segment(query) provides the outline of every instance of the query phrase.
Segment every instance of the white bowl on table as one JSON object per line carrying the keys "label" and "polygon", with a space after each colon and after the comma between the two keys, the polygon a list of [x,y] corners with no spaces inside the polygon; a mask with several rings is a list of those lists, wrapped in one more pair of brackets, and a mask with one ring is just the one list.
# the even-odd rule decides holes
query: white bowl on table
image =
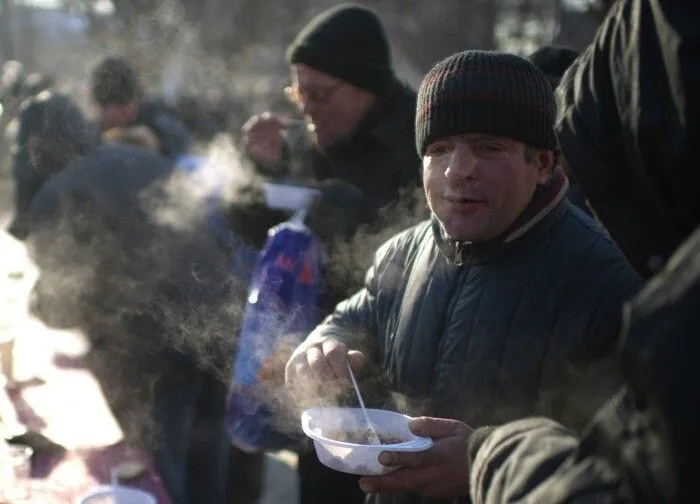
{"label": "white bowl on table", "polygon": [[411,417],[387,410],[367,409],[368,415],[380,437],[396,437],[407,441],[398,443],[377,445],[352,443],[328,438],[327,433],[344,432],[359,432],[368,429],[361,408],[320,407],[304,411],[302,415],[302,428],[305,434],[313,440],[318,458],[321,463],[334,470],[357,475],[378,475],[390,473],[398,468],[386,466],[379,463],[378,456],[383,451],[408,452],[420,452],[433,447],[431,438],[418,437],[409,431],[408,423]]}
{"label": "white bowl on table", "polygon": [[102,485],[94,489],[80,499],[77,504],[157,504],[157,500],[152,494],[136,488],[121,485],[114,487],[107,485]]}

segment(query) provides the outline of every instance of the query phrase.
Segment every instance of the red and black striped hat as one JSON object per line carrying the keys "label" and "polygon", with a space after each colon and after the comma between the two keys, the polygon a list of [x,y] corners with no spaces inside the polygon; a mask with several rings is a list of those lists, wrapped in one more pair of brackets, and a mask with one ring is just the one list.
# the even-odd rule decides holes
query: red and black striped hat
{"label": "red and black striped hat", "polygon": [[546,76],[527,60],[514,54],[486,51],[469,50],[455,54],[436,64],[428,73],[423,80],[418,93],[416,117],[416,145],[419,155],[423,156],[429,144],[438,139],[457,134],[472,133],[490,134],[514,139],[532,147],[556,150],[557,144],[554,129],[556,104],[552,88]]}

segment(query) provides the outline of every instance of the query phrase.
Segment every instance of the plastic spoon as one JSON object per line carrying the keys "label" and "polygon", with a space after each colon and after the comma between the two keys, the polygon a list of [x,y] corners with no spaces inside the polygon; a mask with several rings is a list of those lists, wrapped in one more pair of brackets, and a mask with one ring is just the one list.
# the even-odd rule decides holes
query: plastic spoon
{"label": "plastic spoon", "polygon": [[351,367],[349,362],[349,360],[347,364],[350,377],[358,399],[360,405],[367,424],[368,430],[368,439],[371,445],[382,445],[381,441],[370,419],[365,407],[358,385]]}
{"label": "plastic spoon", "polygon": [[120,500],[119,499],[118,489],[119,485],[119,479],[117,469],[115,466],[110,469],[110,483],[113,500],[114,504],[119,504]]}

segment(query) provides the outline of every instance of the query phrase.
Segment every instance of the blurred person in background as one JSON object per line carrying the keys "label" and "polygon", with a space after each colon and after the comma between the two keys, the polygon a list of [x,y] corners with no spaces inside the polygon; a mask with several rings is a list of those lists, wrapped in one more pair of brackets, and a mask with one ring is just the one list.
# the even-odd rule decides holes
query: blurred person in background
{"label": "blurred person in background", "polygon": [[[594,210],[598,195],[605,211],[598,213],[611,234],[631,256],[677,248],[666,265],[624,309],[624,323],[618,359],[625,378],[624,386],[599,410],[581,435],[548,418],[528,418],[496,427],[484,427],[474,432],[469,440],[470,492],[473,504],[512,502],[562,503],[700,503],[695,462],[700,448],[700,376],[697,371],[700,293],[700,213],[697,198],[697,145],[700,140],[700,103],[694,92],[700,85],[700,4],[657,0],[620,0],[613,6],[592,43],[565,76],[558,90],[560,108],[557,129],[564,152],[588,192],[590,184]],[[441,419],[420,419],[419,428],[442,426],[445,439],[465,430],[466,425],[447,424]],[[414,474],[422,471],[420,457],[409,461],[395,453],[395,463],[410,463]],[[638,211],[638,204],[649,205],[644,214]],[[615,206],[606,198],[618,193]],[[631,239],[643,235],[644,243]],[[636,215],[632,228],[628,219]],[[650,247],[636,248],[641,243]]]}
{"label": "blurred person in background", "polygon": [[20,118],[20,159],[36,178],[23,190],[30,203],[24,219],[23,232],[30,255],[41,272],[32,294],[32,312],[51,327],[81,329],[92,343],[85,361],[102,385],[103,391],[129,443],[144,443],[174,504],[225,502],[226,466],[224,407],[235,335],[248,283],[231,277],[230,255],[206,221],[206,215],[184,201],[186,191],[170,192],[171,183],[178,183],[173,162],[157,152],[120,142],[98,145],[94,130],[68,98],[52,92],[27,102]]}
{"label": "blurred person in background", "polygon": [[12,122],[15,118],[23,101],[27,98],[34,96],[45,90],[52,88],[55,84],[53,75],[34,72],[28,74],[20,62],[12,60],[3,64],[0,74],[0,174],[4,174],[9,166],[9,156],[6,156],[15,134],[11,127]]}
{"label": "blurred person in background", "polygon": [[[566,71],[580,54],[577,50],[565,46],[549,45],[539,48],[527,58],[546,75],[555,90],[556,89]],[[560,159],[560,163],[566,174],[569,181],[569,188],[567,194],[567,198],[574,204],[590,215],[591,211],[587,204],[583,190],[568,166],[565,159]]]}
{"label": "blurred person in background", "polygon": [[[416,115],[416,149],[423,159],[424,190],[432,213],[431,219],[392,238],[378,250],[363,289],[337,306],[334,312],[306,338],[287,363],[287,381],[294,390],[319,394],[337,380],[347,380],[347,363],[363,360],[378,371],[391,392],[405,397],[404,412],[455,419],[436,427],[430,423],[416,433],[440,439],[426,452],[414,455],[425,467],[400,469],[387,477],[362,480],[362,489],[371,494],[367,502],[400,504],[468,502],[467,442],[470,431],[459,422],[477,427],[541,411],[579,428],[621,381],[612,359],[621,324],[620,306],[639,289],[641,280],[600,226],[566,199],[567,179],[556,163],[557,142],[554,134],[555,102],[552,87],[544,75],[528,61],[512,54],[467,50],[440,61],[425,77],[419,91]],[[380,457],[382,464],[395,465],[391,458]]]}
{"label": "blurred person in background", "polygon": [[413,119],[415,111],[415,92],[399,81],[392,66],[390,45],[381,21],[370,8],[352,4],[343,4],[322,12],[305,27],[287,49],[287,60],[291,67],[292,83],[284,92],[299,109],[306,121],[299,139],[288,133],[295,120],[267,112],[252,117],[243,127],[245,147],[249,155],[266,171],[275,176],[291,174],[315,181],[339,179],[358,188],[365,197],[364,222],[374,219],[378,210],[399,197],[399,188],[419,186],[419,162],[414,149]]}
{"label": "blurred person in background", "polygon": [[76,159],[86,154],[93,149],[99,140],[97,134],[84,119],[82,113],[66,96],[48,91],[45,91],[23,103],[19,113],[19,126],[11,150],[12,154],[11,171],[13,184],[14,204],[13,218],[8,227],[8,232],[20,240],[24,240],[29,232],[29,208],[35,195],[48,179],[59,172]]}
{"label": "blurred person in background", "polygon": [[[396,211],[404,218],[416,208],[425,206],[420,193],[420,160],[416,154],[414,136],[415,92],[397,78],[393,68],[390,45],[382,22],[373,10],[356,4],[341,4],[322,12],[307,24],[288,47],[286,55],[291,70],[292,84],[284,90],[287,97],[297,107],[304,118],[303,122],[268,112],[253,116],[243,127],[245,150],[263,175],[273,178],[290,178],[318,187],[323,195],[309,210],[307,224],[325,243],[330,254],[329,265],[343,264],[342,273],[334,271],[327,276],[327,295],[322,310],[327,315],[335,304],[361,285],[361,274],[371,262],[371,247],[362,246],[361,258],[351,258],[350,247],[344,244],[363,223],[381,227],[380,209],[402,200]],[[361,503],[364,498],[357,485],[357,477],[332,471],[319,463],[309,444],[299,457],[300,501],[306,504],[334,502]],[[404,189],[409,193],[402,199],[400,192]]]}
{"label": "blurred person in background", "polygon": [[154,101],[147,100],[136,70],[126,58],[113,56],[106,58],[96,65],[92,72],[90,85],[92,98],[99,108],[101,128],[105,131],[112,129],[141,125],[147,126],[157,135],[160,145],[160,152],[168,158],[175,159],[188,152],[191,146],[190,134],[184,126]]}

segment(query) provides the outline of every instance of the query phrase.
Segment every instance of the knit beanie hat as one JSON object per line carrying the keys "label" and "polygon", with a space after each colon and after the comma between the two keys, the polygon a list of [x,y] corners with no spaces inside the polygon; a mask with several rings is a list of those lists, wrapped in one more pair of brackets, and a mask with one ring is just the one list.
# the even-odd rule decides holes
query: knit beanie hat
{"label": "knit beanie hat", "polygon": [[530,55],[528,58],[535,66],[547,76],[554,88],[556,88],[564,74],[571,65],[579,56],[579,52],[572,48],[564,46],[549,45],[542,47]]}
{"label": "knit beanie hat", "polygon": [[353,4],[341,4],[319,14],[301,31],[287,49],[286,56],[288,64],[301,63],[322,72],[336,77],[357,87],[377,93],[381,92],[387,85],[395,79],[391,59],[391,50],[384,27],[374,11],[364,6]]}
{"label": "knit beanie hat", "polygon": [[418,91],[416,119],[416,145],[419,155],[423,156],[429,144],[438,139],[457,134],[480,133],[505,137],[522,142],[532,147],[555,150],[557,146],[554,130],[555,112],[556,106],[552,88],[547,79],[534,65],[525,59],[512,54],[484,51],[464,51],[446,58],[433,67],[424,78]]}

